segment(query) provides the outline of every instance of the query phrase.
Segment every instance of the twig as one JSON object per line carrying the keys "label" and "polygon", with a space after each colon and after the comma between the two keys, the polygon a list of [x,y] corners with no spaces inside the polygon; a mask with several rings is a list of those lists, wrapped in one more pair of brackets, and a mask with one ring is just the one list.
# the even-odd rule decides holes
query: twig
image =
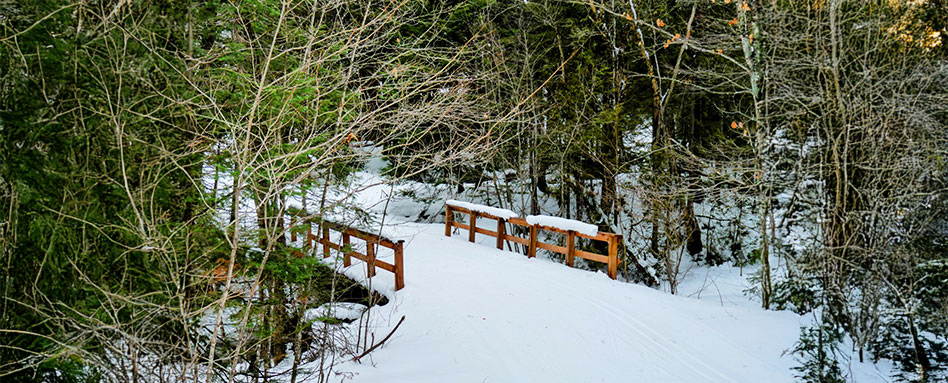
{"label": "twig", "polygon": [[405,319],[404,314],[399,321],[389,334],[378,343],[374,345],[361,354],[353,358],[352,360],[357,362],[363,357],[367,355],[382,345],[392,336],[402,323]]}

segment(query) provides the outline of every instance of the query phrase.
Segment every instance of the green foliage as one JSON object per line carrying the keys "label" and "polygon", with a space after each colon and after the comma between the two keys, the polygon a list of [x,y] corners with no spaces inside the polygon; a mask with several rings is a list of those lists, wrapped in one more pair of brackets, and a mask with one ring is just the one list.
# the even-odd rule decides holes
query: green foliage
{"label": "green foliage", "polygon": [[771,300],[775,310],[790,310],[801,315],[811,312],[820,305],[820,291],[818,285],[815,281],[805,280],[798,278],[788,278],[774,283],[773,294]]}
{"label": "green foliage", "polygon": [[34,370],[35,375],[14,374],[3,378],[5,382],[16,383],[40,382],[57,383],[92,383],[99,382],[103,380],[102,374],[97,371],[90,369],[82,363],[80,359],[76,357],[68,358],[57,358],[44,361],[37,366]]}
{"label": "green foliage", "polygon": [[[876,358],[884,358],[896,362],[910,378],[919,368],[919,352],[927,361],[926,373],[930,382],[948,376],[948,339],[948,320],[945,315],[948,310],[948,264],[942,258],[919,264],[911,274],[923,276],[915,283],[907,310],[904,306],[896,306],[885,310],[880,316],[879,330],[870,342],[870,347]],[[900,377],[904,379],[908,379],[905,375]],[[892,297],[893,301],[899,297]]]}
{"label": "green foliage", "polygon": [[800,382],[811,383],[845,383],[847,379],[840,367],[838,359],[839,345],[843,337],[842,331],[827,325],[820,325],[812,327],[801,327],[801,337],[790,352],[800,364],[792,369],[797,372],[796,377]]}
{"label": "green foliage", "polygon": [[[904,380],[915,380],[911,378],[919,369],[917,354],[909,321],[916,320],[904,313],[894,312],[888,312],[883,315],[879,331],[871,342],[870,349],[876,359],[884,358],[895,362],[906,374],[897,376]],[[948,363],[948,344],[943,337],[928,331],[922,331],[919,336],[919,340],[922,351],[929,360],[930,365],[926,372],[931,382],[947,376],[945,367]],[[921,329],[925,325],[925,321],[917,321],[915,325]]]}
{"label": "green foliage", "polygon": [[[126,40],[121,28],[96,28],[97,15],[70,2],[52,1],[14,4],[14,12],[4,13],[0,47],[0,183],[0,204],[5,212],[13,212],[11,226],[3,227],[0,248],[6,276],[15,271],[21,277],[0,279],[0,288],[4,293],[2,328],[20,331],[1,340],[0,363],[14,372],[3,380],[91,381],[101,379],[100,374],[86,364],[85,355],[100,355],[106,348],[104,330],[92,330],[77,338],[82,329],[118,328],[131,322],[157,339],[175,338],[188,331],[173,309],[192,292],[197,281],[186,274],[198,275],[208,259],[224,252],[221,232],[198,212],[203,193],[190,181],[200,174],[201,155],[188,147],[195,142],[187,123],[192,115],[188,109],[145,93],[145,89],[174,98],[184,85],[165,76],[164,71],[185,70],[179,57],[156,53],[185,47],[175,36],[184,36],[183,6],[160,8],[135,7],[145,21],[139,24],[119,13],[112,21],[129,31],[147,27],[158,34],[153,41]],[[121,47],[121,60],[117,60],[116,47]]]}

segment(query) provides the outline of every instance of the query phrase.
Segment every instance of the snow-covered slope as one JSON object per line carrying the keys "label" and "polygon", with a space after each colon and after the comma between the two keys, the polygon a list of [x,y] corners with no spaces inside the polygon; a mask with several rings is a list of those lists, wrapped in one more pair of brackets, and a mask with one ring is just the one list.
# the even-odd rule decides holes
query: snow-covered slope
{"label": "snow-covered slope", "polygon": [[[798,337],[800,317],[791,313],[716,304],[709,301],[674,296],[645,287],[611,280],[604,274],[575,269],[543,259],[529,259],[520,254],[497,250],[489,245],[494,239],[483,237],[483,244],[468,243],[463,236],[444,237],[442,224],[401,224],[394,229],[400,236],[410,239],[405,250],[406,288],[392,294],[392,274],[381,272],[371,282],[392,298],[392,303],[375,310],[377,334],[386,334],[403,314],[407,318],[387,344],[361,363],[351,362],[336,368],[357,382],[791,382],[793,359],[780,356]],[[356,263],[346,271],[348,275],[364,277],[364,264]]]}

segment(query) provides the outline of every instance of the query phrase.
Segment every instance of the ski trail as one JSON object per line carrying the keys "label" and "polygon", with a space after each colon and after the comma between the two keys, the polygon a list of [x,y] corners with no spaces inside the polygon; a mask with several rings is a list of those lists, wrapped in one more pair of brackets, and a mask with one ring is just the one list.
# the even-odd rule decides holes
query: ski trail
{"label": "ski trail", "polygon": [[[685,367],[711,382],[725,381],[738,382],[711,366],[678,345],[669,338],[661,334],[650,326],[641,322],[631,315],[623,315],[615,311],[611,306],[595,298],[579,296],[575,289],[565,288],[562,283],[552,285],[561,291],[572,296],[578,300],[584,300],[591,303],[600,311],[609,315],[614,319],[626,325],[626,328],[633,330],[654,347],[662,351],[669,359],[681,362],[677,364]],[[708,372],[703,371],[695,366],[689,361],[697,364]],[[715,379],[710,375],[716,375],[721,379]]]}
{"label": "ski trail", "polygon": [[[444,237],[443,226],[418,224],[399,229],[414,236],[405,242],[406,288],[396,293],[384,290],[392,285],[390,273],[380,273],[372,282],[398,304],[376,308],[376,318],[396,318],[406,314],[407,319],[390,342],[372,354],[372,364],[346,363],[339,370],[354,373],[354,382],[366,382],[638,382],[793,382],[790,364],[779,356],[785,347],[771,339],[756,338],[755,333],[769,333],[768,321],[776,321],[775,329],[799,331],[798,317],[736,307],[725,308],[607,279],[604,275],[571,268],[545,259],[530,259],[518,253],[498,250],[490,244],[471,243],[461,236]],[[732,336],[746,327],[757,329],[748,336]],[[347,273],[365,272],[356,263]],[[388,323],[378,323],[379,332],[392,327]],[[487,238],[478,237],[478,242],[486,242]]]}

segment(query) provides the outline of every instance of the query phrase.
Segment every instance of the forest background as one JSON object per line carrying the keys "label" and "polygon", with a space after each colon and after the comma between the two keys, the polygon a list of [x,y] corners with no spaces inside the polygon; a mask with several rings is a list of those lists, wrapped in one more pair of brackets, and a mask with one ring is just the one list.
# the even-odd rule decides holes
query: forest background
{"label": "forest background", "polygon": [[[690,1],[420,0],[52,1],[0,1],[0,295],[0,373],[5,381],[131,381],[150,376],[229,381],[264,376],[287,346],[326,358],[335,351],[303,321],[299,298],[313,296],[313,304],[335,299],[336,277],[293,252],[287,217],[295,196],[317,203],[301,207],[311,218],[360,207],[325,191],[341,184],[367,159],[352,143],[372,142],[388,162],[386,182],[410,181],[451,186],[451,196],[471,192],[462,185],[494,185],[488,201],[527,214],[549,213],[588,222],[624,236],[622,278],[675,293],[687,265],[760,265],[752,293],[764,308],[816,314],[820,322],[800,333],[801,379],[823,382],[842,379],[834,350],[846,336],[860,358],[893,360],[902,368],[900,379],[934,382],[944,378],[948,355],[948,9],[945,0]],[[220,337],[225,309],[240,307],[241,325],[231,337]],[[228,292],[245,287],[255,299]],[[297,361],[285,379],[297,381]],[[254,201],[249,212],[240,208],[243,200]]]}

